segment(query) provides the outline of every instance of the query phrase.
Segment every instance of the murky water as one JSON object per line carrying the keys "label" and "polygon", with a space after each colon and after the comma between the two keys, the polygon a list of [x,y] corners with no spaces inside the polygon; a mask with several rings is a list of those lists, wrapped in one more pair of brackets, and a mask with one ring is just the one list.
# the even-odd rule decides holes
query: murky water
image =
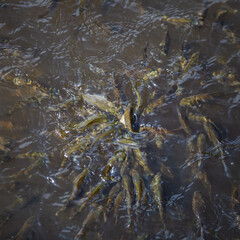
{"label": "murky water", "polygon": [[[143,1],[112,0],[6,1],[0,0],[0,7],[0,180],[0,239],[7,239],[196,239],[240,239],[240,177],[239,173],[240,119],[239,103],[240,7],[238,1]],[[128,122],[128,109],[133,111]],[[124,113],[125,122],[120,119]]]}

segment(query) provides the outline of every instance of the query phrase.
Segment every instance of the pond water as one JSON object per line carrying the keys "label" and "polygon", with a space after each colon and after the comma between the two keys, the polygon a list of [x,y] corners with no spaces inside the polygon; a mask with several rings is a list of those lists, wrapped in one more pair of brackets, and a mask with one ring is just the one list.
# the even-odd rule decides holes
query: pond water
{"label": "pond water", "polygon": [[239,79],[240,73],[240,5],[238,1],[220,1],[96,0],[14,0],[8,1],[0,0],[0,197],[0,239],[127,239],[240,239],[240,123],[240,83]]}

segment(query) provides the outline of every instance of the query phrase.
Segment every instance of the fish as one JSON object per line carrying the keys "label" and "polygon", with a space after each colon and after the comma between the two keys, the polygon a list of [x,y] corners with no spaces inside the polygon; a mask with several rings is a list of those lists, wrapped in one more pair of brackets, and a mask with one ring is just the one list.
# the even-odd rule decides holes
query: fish
{"label": "fish", "polygon": [[93,207],[89,213],[84,221],[80,230],[75,237],[74,240],[79,240],[83,238],[88,230],[91,224],[95,221],[97,221],[97,220],[103,213],[103,207],[101,206],[97,207]]}
{"label": "fish", "polygon": [[117,182],[111,189],[108,195],[107,207],[109,208],[110,206],[113,201],[113,200],[118,194],[121,188],[121,186],[120,182]]}
{"label": "fish", "polygon": [[116,131],[116,128],[115,127],[110,125],[110,127],[108,126],[104,129],[103,130],[103,131],[95,136],[91,144],[91,147],[97,142],[101,139],[102,139],[110,135]]}
{"label": "fish", "polygon": [[187,107],[191,107],[196,104],[198,104],[202,102],[206,102],[208,100],[212,100],[214,96],[213,94],[203,93],[201,94],[199,94],[184,98],[183,97],[180,101],[180,106]]}
{"label": "fish", "polygon": [[198,14],[197,26],[200,28],[204,26],[205,19],[207,18],[208,14],[209,6],[207,1],[202,7]]}
{"label": "fish", "polygon": [[204,146],[206,142],[206,138],[204,134],[202,133],[200,133],[197,139],[197,145],[199,158],[198,161],[198,167],[201,168],[202,164],[202,155],[204,148]]}
{"label": "fish", "polygon": [[121,192],[119,192],[115,200],[114,205],[115,222],[116,225],[118,221],[118,213],[117,215],[118,211],[119,205],[123,203],[124,201],[125,196],[126,192],[124,188]]}
{"label": "fish", "polygon": [[141,65],[146,66],[147,64],[147,56],[148,58],[147,54],[148,42],[147,43],[146,41],[145,46],[143,50],[143,56],[141,60]]}
{"label": "fish", "polygon": [[57,6],[59,1],[61,0],[51,0],[49,3],[48,9],[43,13],[44,14],[39,15],[39,19],[41,19],[48,15],[50,13],[55,9],[56,9]]}
{"label": "fish", "polygon": [[125,157],[125,160],[124,160],[120,170],[120,175],[123,177],[125,174],[127,168],[128,162],[128,153]]}
{"label": "fish", "polygon": [[102,188],[103,190],[103,188],[105,184],[103,181],[100,181],[99,183],[94,186],[91,190],[84,195],[85,196],[76,203],[79,205],[81,205],[79,209],[74,213],[74,217],[75,216],[80,213],[82,212],[82,211],[86,206],[92,199],[95,196],[99,193]]}
{"label": "fish", "polygon": [[73,183],[73,187],[71,195],[64,206],[57,212],[56,211],[56,216],[57,216],[68,207],[72,205],[75,198],[76,198],[80,191],[80,189],[85,179],[89,172],[89,171],[86,167],[79,175],[74,178]]}
{"label": "fish", "polygon": [[36,221],[36,217],[32,216],[28,218],[24,223],[22,227],[17,234],[14,239],[17,240],[22,240],[29,239],[27,240],[35,239],[35,235],[36,233],[33,228],[34,224]]}
{"label": "fish", "polygon": [[164,213],[163,208],[163,190],[161,184],[161,174],[159,171],[154,177],[151,183],[151,186],[150,186],[153,196],[154,199],[157,205],[159,212],[160,217],[164,228],[165,229]]}
{"label": "fish", "polygon": [[138,163],[142,166],[144,170],[147,175],[153,175],[152,171],[151,171],[147,165],[147,162],[145,158],[142,154],[139,148],[133,148],[132,150]]}
{"label": "fish", "polygon": [[200,192],[195,191],[193,196],[192,203],[192,209],[195,216],[200,227],[201,231],[201,239],[206,239],[205,236],[205,230],[204,215],[206,210],[205,203]]}
{"label": "fish", "polygon": [[160,170],[162,174],[166,176],[170,179],[173,179],[174,177],[174,176],[170,168],[165,165],[164,163],[160,163]]}
{"label": "fish", "polygon": [[209,197],[211,200],[212,187],[207,175],[208,174],[204,171],[202,170],[197,174],[197,178],[202,181],[203,184],[206,190],[208,191]]}
{"label": "fish", "polygon": [[122,152],[118,153],[110,158],[107,163],[105,167],[104,167],[102,171],[102,175],[104,178],[108,178],[109,173],[114,165],[115,165],[119,157],[121,157]]}
{"label": "fish", "polygon": [[144,188],[143,181],[140,176],[137,170],[133,169],[132,169],[131,173],[132,179],[136,193],[137,201],[137,207],[140,207],[141,205],[141,201],[143,194]]}
{"label": "fish", "polygon": [[146,73],[142,78],[146,84],[147,83],[149,82],[149,81],[154,79],[160,76],[162,72],[162,70],[163,69],[159,68],[156,70],[147,70]]}
{"label": "fish", "polygon": [[152,112],[157,108],[159,108],[165,104],[167,99],[168,98],[164,95],[154,101],[147,105],[145,109],[144,107],[143,113],[143,117],[144,116]]}
{"label": "fish", "polygon": [[33,204],[40,199],[42,195],[40,192],[36,191],[37,192],[33,192],[31,196],[29,196],[19,197],[10,204],[0,212],[0,231],[6,223],[12,219],[12,218],[15,214],[17,212],[24,209],[30,205]]}
{"label": "fish", "polygon": [[[78,151],[83,152],[87,150],[87,149],[90,145],[90,141],[89,136],[85,137],[84,137],[77,139],[77,143],[76,144],[72,144],[72,146],[67,146],[66,152],[65,150],[67,156],[71,155],[74,152],[78,150]],[[66,164],[61,164],[61,168],[62,167]]]}
{"label": "fish", "polygon": [[[12,131],[14,128],[13,124],[11,123],[13,122],[7,121],[0,121],[0,129],[6,129]],[[1,145],[1,141],[0,143]]]}
{"label": "fish", "polygon": [[162,21],[170,23],[176,25],[177,27],[182,26],[188,25],[193,21],[189,18],[174,17],[170,17],[164,16],[160,18],[160,21]]}
{"label": "fish", "polygon": [[186,133],[187,135],[191,135],[191,132],[182,116],[180,111],[178,107],[176,108],[179,120],[182,128]]}
{"label": "fish", "polygon": [[132,197],[133,195],[132,188],[131,184],[132,185],[130,177],[128,175],[124,175],[123,178],[123,185],[126,193],[127,205],[127,212],[129,216],[130,214],[130,213],[132,202]]}
{"label": "fish", "polygon": [[30,177],[29,175],[30,173],[33,169],[42,165],[46,162],[45,161],[43,158],[40,158],[38,159],[27,167],[21,170],[17,173],[10,175],[9,178],[17,178],[23,175],[29,176]]}
{"label": "fish", "polygon": [[119,112],[117,107],[111,102],[107,100],[104,96],[95,94],[82,94],[83,99],[90,104],[95,106],[99,108],[101,110],[111,114],[115,116],[119,119],[121,119],[121,116]]}
{"label": "fish", "polygon": [[117,141],[118,144],[121,145],[127,146],[131,148],[139,148],[139,144],[135,141],[131,139],[123,138],[118,138]]}
{"label": "fish", "polygon": [[73,127],[74,129],[84,131],[85,129],[90,127],[91,126],[95,126],[93,125],[100,124],[106,122],[107,118],[108,117],[104,114],[94,114],[92,115],[82,122],[74,125]]}
{"label": "fish", "polygon": [[189,113],[188,116],[188,118],[192,121],[196,121],[203,124],[203,126],[208,136],[208,137],[215,147],[218,152],[220,156],[221,161],[223,165],[226,176],[230,178],[231,177],[227,166],[225,161],[223,149],[222,149],[220,140],[219,140],[215,131],[220,132],[214,122],[210,119],[204,116],[192,114],[193,113]]}
{"label": "fish", "polygon": [[161,50],[165,56],[168,55],[170,47],[171,41],[170,34],[169,36],[169,31],[167,31],[165,35],[165,36],[164,40],[160,43]]}
{"label": "fish", "polygon": [[182,77],[187,73],[192,66],[193,65],[197,62],[198,59],[200,54],[198,53],[200,52],[197,52],[193,53],[187,64],[184,66],[182,73]]}

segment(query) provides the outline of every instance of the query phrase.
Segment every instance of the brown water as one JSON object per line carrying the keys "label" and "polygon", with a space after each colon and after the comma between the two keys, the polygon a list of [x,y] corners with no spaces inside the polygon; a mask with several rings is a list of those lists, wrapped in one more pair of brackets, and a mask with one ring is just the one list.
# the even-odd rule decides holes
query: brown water
{"label": "brown water", "polygon": [[[240,51],[240,6],[238,1],[212,1],[104,0],[14,1],[1,1],[0,6],[0,174],[0,239],[73,239],[82,229],[89,213],[94,215],[81,239],[240,239],[240,165],[239,161],[240,131],[239,59]],[[108,112],[106,123],[87,127],[83,131],[74,129],[74,125],[97,113],[104,114],[104,111],[82,99],[81,94],[99,94],[114,104],[122,115],[129,103],[138,103],[134,85],[142,100],[142,110],[161,96],[168,96],[164,104],[147,113],[137,112],[141,127],[152,126],[139,133],[133,133],[122,126],[118,119]],[[89,171],[70,206],[62,210],[72,193],[73,179],[85,169]],[[139,173],[145,188],[141,205],[137,206],[137,193],[131,174],[133,168]],[[110,191],[118,182],[125,196],[117,209],[115,201],[117,194],[112,198],[112,204],[108,204]],[[118,158],[108,173],[104,174],[104,167],[117,152],[125,153],[127,167],[122,175],[123,159]],[[90,194],[85,195],[101,181],[103,185],[98,193],[91,198],[80,213],[74,215]],[[157,189],[162,188],[161,205],[157,204],[152,181],[160,171],[161,180],[155,185]],[[187,106],[181,103],[182,99],[206,92],[205,98]],[[152,174],[148,174],[136,158],[135,149],[140,149]],[[113,123],[117,124],[111,134],[99,139],[95,144],[90,144],[102,131],[106,131]],[[130,206],[123,181],[124,175],[130,176]],[[130,137],[137,146],[121,144],[119,139]],[[203,149],[199,150],[197,140],[201,132],[205,137]],[[155,129],[162,127],[170,132],[162,137]],[[187,126],[184,131],[178,116],[178,108]],[[191,115],[205,117],[209,120],[191,120]],[[168,176],[162,169],[163,164],[173,174]],[[203,200],[193,199],[199,191]],[[155,143],[157,138],[161,138],[161,146]],[[19,233],[27,219],[29,224]],[[147,79],[146,74],[153,74],[157,75]],[[75,151],[70,148],[80,142]],[[162,209],[163,215],[161,219],[158,207]],[[197,200],[202,204],[194,206]],[[102,213],[96,213],[101,207]]]}

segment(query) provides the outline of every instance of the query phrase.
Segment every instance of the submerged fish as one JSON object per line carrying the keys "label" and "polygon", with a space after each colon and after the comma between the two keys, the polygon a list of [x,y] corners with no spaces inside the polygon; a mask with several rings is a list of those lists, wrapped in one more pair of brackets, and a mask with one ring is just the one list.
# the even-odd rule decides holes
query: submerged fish
{"label": "submerged fish", "polygon": [[123,185],[126,193],[127,205],[127,211],[129,216],[130,214],[130,213],[132,202],[132,197],[133,195],[132,188],[131,184],[132,186],[131,180],[129,176],[125,175],[124,177],[123,175]]}
{"label": "submerged fish", "polygon": [[104,114],[96,114],[92,115],[82,122],[81,122],[78,124],[76,124],[73,126],[74,128],[75,129],[83,131],[87,128],[91,127],[89,126],[95,126],[93,125],[100,124],[106,122],[107,118],[108,117]]}
{"label": "submerged fish", "polygon": [[170,38],[169,31],[167,31],[164,39],[160,44],[160,46],[162,50],[162,51],[165,56],[168,55],[170,47],[171,40]]}
{"label": "submerged fish", "polygon": [[197,145],[199,158],[198,161],[198,167],[201,168],[202,166],[202,155],[204,148],[204,144],[205,146],[206,140],[205,135],[201,133],[201,135],[200,133],[197,139]]}
{"label": "submerged fish", "polygon": [[121,188],[121,186],[120,182],[119,182],[115,184],[111,189],[108,195],[107,207],[110,208],[110,206],[113,201],[113,200],[118,194]]}
{"label": "submerged fish", "polygon": [[114,203],[114,207],[115,219],[115,223],[117,223],[118,219],[118,214],[117,216],[119,205],[122,204],[124,201],[125,196],[126,192],[125,194],[125,189],[123,189],[117,196]]}
{"label": "submerged fish", "polygon": [[34,229],[33,228],[34,222],[35,224],[36,219],[33,215],[32,217],[29,217],[25,222],[22,227],[17,234],[14,239],[17,240],[27,240],[25,239],[30,240],[35,239],[35,235],[36,233]]}
{"label": "submerged fish", "polygon": [[56,215],[60,215],[58,214],[63,211],[68,207],[71,206],[74,200],[80,192],[80,189],[85,179],[89,172],[87,168],[83,170],[79,175],[74,178],[73,183],[73,187],[71,195],[68,200],[66,204],[57,212],[56,211]]}
{"label": "submerged fish", "polygon": [[205,3],[202,7],[199,13],[198,14],[197,26],[200,28],[201,27],[203,27],[206,17],[207,19],[209,7],[208,4],[208,2],[205,2]]}
{"label": "submerged fish", "polygon": [[116,106],[111,102],[107,100],[104,96],[100,95],[82,94],[83,99],[90,104],[91,104],[97,107],[101,110],[111,114],[119,118],[120,120],[120,115],[118,110]]}
{"label": "submerged fish", "polygon": [[137,207],[140,206],[141,206],[141,202],[143,194],[144,189],[144,185],[143,181],[140,176],[137,170],[133,169],[132,168],[131,174],[134,186],[136,192],[137,202]]}
{"label": "submerged fish", "polygon": [[102,213],[103,215],[103,207],[101,206],[97,207],[94,207],[89,213],[84,221],[80,230],[75,237],[74,240],[78,240],[82,239],[88,230],[91,224],[99,218]]}
{"label": "submerged fish", "polygon": [[132,149],[138,164],[142,166],[144,170],[147,175],[153,175],[152,171],[151,171],[147,165],[147,162],[145,158],[142,154],[139,148],[136,148]]}
{"label": "submerged fish", "polygon": [[151,189],[153,196],[158,208],[160,217],[165,230],[164,212],[163,211],[163,192],[161,184],[161,174],[159,173],[154,176],[154,177],[151,184]]}
{"label": "submerged fish", "polygon": [[205,230],[204,215],[206,210],[205,203],[200,192],[195,191],[193,196],[192,205],[193,212],[196,218],[199,225],[200,225],[201,233],[201,237],[202,239],[206,239],[205,236]]}
{"label": "submerged fish", "polygon": [[49,3],[48,9],[42,14],[39,16],[39,19],[43,18],[53,11],[57,6],[57,5],[60,0],[51,0]]}
{"label": "submerged fish", "polygon": [[100,182],[93,187],[90,191],[85,194],[83,198],[78,201],[78,204],[81,205],[79,209],[74,213],[74,216],[80,213],[87,205],[92,199],[95,196],[99,193],[104,186],[106,184],[102,181]]}

